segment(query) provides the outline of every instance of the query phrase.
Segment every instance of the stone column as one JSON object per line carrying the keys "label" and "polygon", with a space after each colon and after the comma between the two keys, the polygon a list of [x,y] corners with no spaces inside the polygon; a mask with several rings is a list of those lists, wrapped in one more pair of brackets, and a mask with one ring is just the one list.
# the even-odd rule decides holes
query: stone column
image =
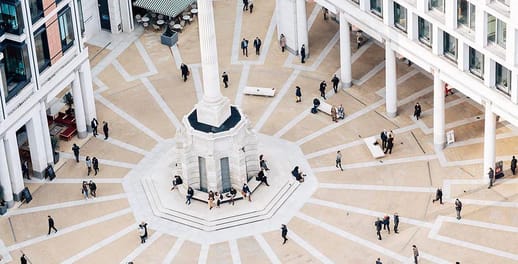
{"label": "stone column", "polygon": [[308,28],[307,24],[306,5],[306,0],[295,0],[296,2],[296,13],[297,39],[298,47],[295,48],[298,52],[304,43],[305,46],[306,54],[306,58],[309,58],[310,53],[308,41]]}
{"label": "stone column", "polygon": [[47,164],[54,164],[54,157],[51,140],[50,135],[50,133],[48,125],[46,111],[46,107],[44,102],[40,103],[41,110],[39,111],[41,124],[42,129],[40,133],[42,133],[43,137],[42,136],[45,149]]}
{"label": "stone column", "polygon": [[496,115],[492,111],[492,106],[491,102],[487,101],[485,103],[485,117],[484,140],[484,154],[483,179],[489,183],[489,179],[487,175],[489,168],[494,168],[495,164],[496,148],[495,144],[496,142]]}
{"label": "stone column", "polygon": [[43,178],[44,174],[43,173],[47,165],[47,156],[46,156],[40,116],[39,111],[34,112],[33,116],[26,124],[28,141],[30,150],[31,162],[32,164],[33,176],[37,178]]}
{"label": "stone column", "polygon": [[345,12],[341,11],[340,14],[340,63],[342,87],[344,88],[348,88],[352,86],[351,58],[350,35],[350,31],[349,24],[345,18]]}
{"label": "stone column", "polygon": [[206,164],[207,184],[207,192],[208,192],[212,190],[213,192],[220,191],[217,187],[221,185],[221,180],[218,180],[218,173],[217,168],[218,164],[217,164],[214,156],[212,155],[211,155],[206,157]]}
{"label": "stone column", "polygon": [[392,118],[396,117],[397,113],[397,92],[396,69],[396,63],[395,52],[391,49],[389,45],[388,46],[389,41],[386,41],[385,48],[385,59],[386,65],[385,69],[386,77],[386,84],[385,88],[386,92],[386,108],[387,116]]}
{"label": "stone column", "polygon": [[86,123],[87,131],[90,132],[92,131],[90,124],[91,120],[96,117],[96,113],[95,100],[92,83],[92,79],[90,65],[89,60],[86,60],[80,67],[79,72],[79,76],[81,87],[82,96],[84,101],[84,108]]}
{"label": "stone column", "polygon": [[76,70],[74,73],[74,79],[72,83],[72,92],[74,104],[74,110],[75,116],[78,135],[79,138],[84,138],[87,136],[85,112],[84,111],[83,97],[81,91],[81,86],[78,72]]}
{"label": "stone column", "polygon": [[432,73],[434,77],[434,91],[433,118],[434,140],[434,144],[436,148],[443,149],[445,145],[445,95],[444,84],[440,78],[440,69],[433,69]]}
{"label": "stone column", "polygon": [[7,161],[7,157],[5,149],[5,145],[4,141],[1,137],[0,140],[0,185],[2,186],[3,190],[3,200],[6,201],[7,206],[10,208],[12,207],[14,203],[13,198],[13,194],[10,177],[8,165]]}
{"label": "stone column", "polygon": [[12,191],[14,200],[19,201],[21,197],[20,196],[21,191],[24,189],[24,184],[23,177],[22,173],[17,140],[16,133],[15,131],[8,131],[7,136],[6,134],[5,148],[7,156],[7,161],[8,165]]}
{"label": "stone column", "polygon": [[218,127],[230,117],[230,103],[228,98],[221,96],[219,75],[217,49],[213,7],[211,1],[207,0],[198,0],[198,19],[200,43],[200,47],[202,66],[202,76],[204,92],[203,99],[197,106],[197,117],[199,122],[210,125],[214,127]]}

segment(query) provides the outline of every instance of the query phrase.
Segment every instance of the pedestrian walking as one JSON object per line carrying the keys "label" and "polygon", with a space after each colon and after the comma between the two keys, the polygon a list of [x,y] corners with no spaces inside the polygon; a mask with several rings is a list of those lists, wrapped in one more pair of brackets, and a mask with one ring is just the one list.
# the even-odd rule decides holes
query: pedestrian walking
{"label": "pedestrian walking", "polygon": [[262,154],[259,156],[259,160],[260,168],[266,171],[269,171],[270,170],[267,165],[265,158],[264,160],[264,155]]}
{"label": "pedestrian walking", "polygon": [[374,224],[376,228],[376,233],[377,235],[379,240],[382,240],[381,234],[382,222],[379,217],[378,219],[377,217],[377,219]]}
{"label": "pedestrian walking", "polygon": [[419,120],[421,113],[421,107],[418,101],[414,107],[414,114],[413,116],[417,119],[415,120]]}
{"label": "pedestrian walking", "polygon": [[233,205],[234,205],[235,197],[237,194],[237,190],[233,187],[231,186],[229,193],[230,191],[230,204]]}
{"label": "pedestrian walking", "polygon": [[398,231],[399,221],[399,216],[397,212],[395,212],[394,215],[394,231],[397,235]]}
{"label": "pedestrian walking", "polygon": [[241,47],[243,55],[244,56],[248,57],[248,39],[247,41],[244,37],[241,42]]}
{"label": "pedestrian walking", "polygon": [[301,102],[301,95],[302,97],[301,88],[298,86],[296,86],[296,92],[295,90],[296,99],[296,103]]}
{"label": "pedestrian walking", "polygon": [[186,202],[184,202],[188,205],[190,205],[191,204],[191,200],[194,194],[194,192],[193,188],[189,186],[187,192],[186,198]]}
{"label": "pedestrian walking", "polygon": [[253,8],[254,8],[253,2],[250,2],[249,6],[250,14],[254,13],[253,12]]}
{"label": "pedestrian walking", "polygon": [[91,179],[89,183],[88,186],[89,184],[90,193],[92,197],[92,198],[96,198],[96,190],[97,188],[95,183],[94,183]]}
{"label": "pedestrian walking", "polygon": [[98,125],[98,120],[94,117],[91,122],[91,126],[93,135],[95,138],[98,134],[98,129],[97,131]]}
{"label": "pedestrian walking", "polygon": [[249,1],[247,0],[243,0],[243,11],[248,11],[249,3]]}
{"label": "pedestrian walking", "polygon": [[87,182],[85,181],[82,182],[81,192],[83,195],[86,201],[87,200],[89,199],[89,194],[88,196],[89,191]]}
{"label": "pedestrian walking", "polygon": [[439,201],[441,203],[439,204],[443,204],[442,200],[443,192],[442,194],[442,190],[443,189],[439,188],[436,190],[436,194],[435,199],[432,200],[433,204],[435,201]]}
{"label": "pedestrian walking", "polygon": [[85,160],[85,161],[87,168],[87,176],[89,176],[92,170],[92,162],[89,156],[87,156]]}
{"label": "pedestrian walking", "polygon": [[394,142],[394,136],[393,138],[392,134],[389,134],[389,136],[387,140],[386,149],[384,153],[386,154],[388,152],[390,155],[391,153],[394,145],[393,140]]}
{"label": "pedestrian walking", "polygon": [[55,227],[54,219],[49,215],[48,216],[48,234],[49,236],[51,232],[51,228],[52,229],[57,233],[58,230]]}
{"label": "pedestrian walking", "polygon": [[382,142],[382,149],[384,152],[387,146],[388,134],[386,130],[385,129],[380,133],[380,137]]}
{"label": "pedestrian walking", "polygon": [[104,140],[107,140],[109,137],[109,130],[108,123],[105,121],[103,121],[103,132],[105,136]]}
{"label": "pedestrian walking", "polygon": [[79,159],[80,149],[74,142],[72,149],[74,155],[77,163],[79,162]]}
{"label": "pedestrian walking", "polygon": [[417,249],[416,245],[413,245],[412,247],[414,259],[414,263],[417,264],[418,264],[418,260],[419,254],[418,247]]}
{"label": "pedestrian walking", "polygon": [[343,119],[345,118],[345,114],[344,109],[342,104],[340,104],[340,105],[337,109],[337,115],[338,119]]}
{"label": "pedestrian walking", "polygon": [[181,74],[184,81],[185,83],[187,80],[187,76],[188,78],[190,71],[189,73],[189,69],[187,65],[183,63],[182,62],[180,67],[181,71]]}
{"label": "pedestrian walking", "polygon": [[283,239],[283,244],[285,244],[286,243],[288,239],[287,236],[288,230],[286,225],[284,224],[282,224],[281,229],[281,235]]}
{"label": "pedestrian walking", "polygon": [[461,215],[459,214],[461,214],[462,206],[462,202],[457,198],[455,201],[455,207],[458,221],[459,220],[461,219]]}
{"label": "pedestrian walking", "polygon": [[29,180],[31,179],[29,175],[29,167],[27,159],[26,161],[25,159],[22,163],[22,177],[27,178]]}
{"label": "pedestrian walking", "polygon": [[144,228],[144,236],[146,240],[148,237],[147,223],[143,221],[142,221],[140,225],[141,226]]}
{"label": "pedestrian walking", "polygon": [[98,174],[99,170],[99,163],[97,158],[95,157],[93,157],[92,160],[92,164],[94,171],[94,176]]}
{"label": "pedestrian walking", "polygon": [[329,12],[327,8],[323,7],[322,6],[322,11],[324,19],[324,21],[327,21],[328,19],[328,12]]}
{"label": "pedestrian walking", "polygon": [[490,189],[493,185],[495,177],[494,171],[490,166],[488,173],[489,180],[489,184],[488,189]]}
{"label": "pedestrian walking", "polygon": [[331,113],[332,121],[334,122],[338,122],[337,114],[337,110],[335,106],[333,104],[331,108]]}
{"label": "pedestrian walking", "polygon": [[379,259],[381,258],[377,258],[376,263],[374,264],[382,264],[381,260]]}
{"label": "pedestrian walking", "polygon": [[390,233],[390,217],[387,215],[385,215],[383,219],[383,230],[387,230],[389,235]]}
{"label": "pedestrian walking", "polygon": [[301,63],[305,64],[303,63],[305,63],[306,53],[305,46],[303,43],[300,50],[301,59]]}
{"label": "pedestrian walking", "polygon": [[222,80],[225,86],[225,88],[228,88],[229,77],[227,73],[225,72],[223,72],[222,76]]}
{"label": "pedestrian walking", "polygon": [[319,86],[320,96],[323,97],[324,100],[326,100],[325,92],[327,85],[325,81],[322,81]]}
{"label": "pedestrian walking", "polygon": [[141,244],[145,243],[146,241],[145,234],[145,230],[143,226],[139,225],[139,227],[137,231],[138,234],[140,238],[141,242]]}
{"label": "pedestrian walking", "polygon": [[25,254],[23,252],[22,255],[20,258],[20,263],[23,264],[27,264],[28,262],[28,261]]}
{"label": "pedestrian walking", "polygon": [[260,55],[260,48],[262,44],[261,39],[258,38],[260,37],[256,37],[256,38],[253,43],[253,45],[255,49],[256,55]]}
{"label": "pedestrian walking", "polygon": [[340,79],[338,78],[336,74],[335,74],[333,78],[332,77],[331,81],[333,85],[333,88],[335,93],[338,93],[338,85],[340,81]]}
{"label": "pedestrian walking", "polygon": [[336,168],[340,168],[341,170],[342,172],[343,170],[341,163],[342,155],[340,150],[337,151],[336,160]]}
{"label": "pedestrian walking", "polygon": [[242,189],[242,194],[245,199],[248,195],[248,199],[250,203],[251,201],[251,192],[248,185],[245,183],[244,182]]}
{"label": "pedestrian walking", "polygon": [[511,162],[511,170],[513,175],[515,175],[517,164],[517,160],[513,154]]}
{"label": "pedestrian walking", "polygon": [[280,36],[279,42],[281,49],[282,53],[283,52],[285,51],[286,43],[286,38],[282,33]]}

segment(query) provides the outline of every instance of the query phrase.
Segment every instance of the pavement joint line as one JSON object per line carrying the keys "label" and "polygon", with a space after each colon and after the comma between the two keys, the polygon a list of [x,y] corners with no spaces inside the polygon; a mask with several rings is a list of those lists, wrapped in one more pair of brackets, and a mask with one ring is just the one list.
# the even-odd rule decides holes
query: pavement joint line
{"label": "pavement joint line", "polygon": [[[443,264],[449,264],[453,263],[453,261],[449,261],[433,255],[427,253],[420,250],[419,249],[419,254],[420,258],[428,260],[434,263]],[[413,261],[413,260],[414,259],[410,260]]]}
{"label": "pavement joint line", "polygon": [[231,255],[232,261],[235,264],[242,264],[241,259],[237,242],[235,239],[232,239],[228,241]]}
{"label": "pavement joint line", "polygon": [[173,246],[169,251],[162,262],[163,264],[167,264],[172,263],[173,260],[178,253],[179,253],[180,249],[185,241],[183,238],[177,238]]}
{"label": "pavement joint line", "polygon": [[6,215],[7,216],[11,216],[28,214],[38,212],[52,210],[65,208],[78,206],[98,203],[102,203],[102,202],[118,200],[127,198],[126,193],[121,193],[119,194],[103,196],[99,196],[94,199],[85,200],[85,199],[69,201],[60,203],[54,203],[49,205],[45,205],[27,208],[10,209]]}
{"label": "pavement joint line", "polygon": [[135,230],[136,229],[133,223],[131,225],[123,229],[116,233],[101,241],[96,243],[88,248],[65,260],[61,263],[67,264],[70,263],[74,263],[87,256],[106,246],[119,239],[125,235]]}
{"label": "pavement joint line", "polygon": [[377,74],[383,69],[385,68],[385,60],[382,61],[382,62],[377,65],[364,75],[358,80],[354,81],[353,82],[354,85],[359,86],[363,85],[364,83]]}
{"label": "pavement joint line", "polygon": [[198,264],[206,264],[208,259],[209,244],[202,244],[198,261]]}
{"label": "pavement joint line", "polygon": [[242,17],[243,13],[242,8],[243,10],[243,5],[241,1],[236,1],[236,8],[235,12],[236,18],[235,16],[234,28],[232,45],[231,60],[231,64],[239,64],[239,59],[240,45],[243,19]]}
{"label": "pavement joint line", "polygon": [[[461,141],[452,143],[453,144],[448,145],[448,147],[458,147],[470,145],[475,144],[480,144],[484,142],[484,138],[482,137],[476,137],[478,138],[473,138],[466,140]],[[504,133],[500,134],[497,134],[496,137],[497,140],[501,139],[505,139],[518,136],[518,133],[513,131],[513,132]]]}
{"label": "pavement joint line", "polygon": [[[81,229],[101,223],[127,214],[131,213],[131,208],[127,208],[122,210],[121,210],[98,217],[88,221],[82,222],[78,224],[68,227],[60,229],[57,233],[54,233],[50,235],[44,235],[37,237],[21,242],[12,245],[8,247],[8,251],[13,251],[39,243],[46,241],[50,239],[68,234]],[[134,228],[132,224],[132,231]]]}
{"label": "pavement joint line", "polygon": [[288,236],[289,241],[293,241],[300,246],[310,254],[314,257],[319,260],[323,263],[326,264],[330,264],[335,263],[317,249],[310,244],[302,238],[296,234],[293,230],[289,230],[288,235]]}
{"label": "pavement joint line", "polygon": [[84,181],[95,180],[95,183],[122,183],[124,179],[120,178],[95,178],[94,176],[90,177],[85,176],[82,178],[57,178],[51,181],[43,179],[37,179],[33,178],[30,180],[24,180],[25,183],[36,183],[55,184],[81,184],[83,180]]}
{"label": "pavement joint line", "polygon": [[340,37],[339,30],[333,37],[326,45],[324,48],[319,54],[316,60],[314,60],[312,64],[309,66],[291,64],[290,67],[291,68],[295,70],[304,71],[315,71],[320,65],[331,51],[333,47],[339,40],[339,35]]}
{"label": "pavement joint line", "polygon": [[379,252],[396,260],[400,262],[408,262],[408,257],[399,254],[395,252],[368,240],[358,236],[352,234],[334,226],[324,222],[320,220],[309,216],[301,212],[299,212],[296,217],[305,221],[309,223],[324,229],[338,236],[351,241],[357,244],[372,250]]}
{"label": "pavement joint line", "polygon": [[120,262],[124,264],[125,264],[135,259],[150,246],[164,234],[162,233],[157,231],[143,244],[141,244],[137,247],[127,256]]}
{"label": "pavement joint line", "polygon": [[182,62],[182,58],[181,55],[180,50],[179,50],[177,45],[174,45],[170,47],[171,53],[172,51],[174,61],[177,69],[181,69],[180,68]]}
{"label": "pavement joint line", "polygon": [[240,106],[241,106],[243,100],[244,92],[243,92],[245,87],[247,84],[249,76],[250,71],[250,67],[251,68],[249,64],[244,64],[242,68],[242,72],[241,73],[237,91],[235,97],[235,102],[234,100],[235,105]]}
{"label": "pavement joint line", "polygon": [[161,95],[160,95],[155,87],[150,80],[146,78],[142,78],[141,80],[144,85],[157,103],[160,108],[165,114],[176,129],[179,129],[183,127],[182,125],[176,116],[167,104]]}
{"label": "pavement joint line", "polygon": [[324,183],[319,183],[319,188],[330,189],[353,190],[357,190],[380,191],[384,191],[407,192],[430,193],[435,193],[436,189],[432,187],[423,187],[401,186],[377,185],[350,184],[346,184]]}
{"label": "pavement joint line", "polygon": [[261,234],[258,234],[254,235],[254,237],[257,242],[272,264],[280,264],[282,263],[277,256],[273,250]]}
{"label": "pavement joint line", "polygon": [[[399,158],[393,159],[389,159],[381,160],[384,162],[380,162],[380,160],[369,161],[365,162],[352,163],[348,164],[342,164],[342,168],[345,170],[350,169],[365,168],[383,166],[399,164],[411,162],[425,161],[437,159],[437,156],[434,154],[427,155],[423,155],[412,157]],[[323,172],[339,170],[334,166],[326,166],[324,167],[313,168],[313,172]]]}
{"label": "pavement joint line", "polygon": [[[119,167],[124,168],[132,169],[136,167],[136,164],[118,161],[109,160],[105,159],[98,159],[99,163],[101,164]],[[59,152],[62,158],[71,159],[75,160],[75,158],[73,154],[72,153],[64,152]],[[85,156],[80,155],[79,158],[80,161],[85,161]]]}
{"label": "pavement joint line", "polygon": [[269,118],[280,103],[284,97],[289,91],[300,72],[301,71],[295,70],[290,74],[290,75],[283,85],[282,87],[272,101],[268,106],[261,116],[261,117],[254,127],[255,131],[260,131]]}
{"label": "pavement joint line", "polygon": [[116,139],[111,137],[106,140],[104,140],[103,141],[102,136],[98,137],[92,137],[98,140],[107,142],[114,145],[125,149],[142,155],[145,156],[151,153],[138,147],[122,141]]}
{"label": "pavement joint line", "polygon": [[200,101],[203,99],[203,86],[200,71],[199,67],[191,66],[191,70],[193,78],[194,86],[196,94],[197,100]]}
{"label": "pavement joint line", "polygon": [[137,39],[134,43],[147,68],[148,69],[148,73],[146,74],[154,74],[158,73],[158,71],[147,51],[140,40],[141,39]]}
{"label": "pavement joint line", "polygon": [[164,139],[153,131],[144,125],[135,118],[130,115],[117,106],[113,103],[101,95],[96,93],[95,97],[96,99],[107,107],[121,117],[153,139],[160,142],[164,141]]}
{"label": "pavement joint line", "polygon": [[[419,73],[419,71],[415,69],[413,70],[408,72],[402,76],[398,78],[396,84],[399,85],[406,81],[415,75]],[[381,97],[385,98],[386,92],[386,87],[381,87],[383,88],[378,89],[375,93]],[[398,100],[398,102],[400,101],[402,100]]]}
{"label": "pavement joint line", "polygon": [[94,93],[96,94],[100,94],[100,93],[104,92],[109,89],[106,84],[99,79],[100,78],[95,77],[94,79],[93,77],[93,82],[98,86],[98,90],[97,88]]}

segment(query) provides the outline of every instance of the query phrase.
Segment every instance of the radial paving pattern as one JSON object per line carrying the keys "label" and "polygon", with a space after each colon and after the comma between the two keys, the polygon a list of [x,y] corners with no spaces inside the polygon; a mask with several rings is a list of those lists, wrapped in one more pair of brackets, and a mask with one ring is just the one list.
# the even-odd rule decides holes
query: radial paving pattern
{"label": "radial paving pattern", "polygon": [[[5,261],[17,260],[23,251],[35,263],[118,263],[133,260],[138,263],[372,263],[379,257],[386,263],[411,262],[411,245],[418,245],[423,263],[518,263],[518,210],[517,179],[510,176],[508,161],[518,150],[515,128],[503,121],[497,124],[497,160],[504,160],[506,177],[487,190],[482,173],[484,115],[481,107],[459,93],[446,97],[446,130],[454,129],[457,142],[442,150],[433,149],[433,92],[431,76],[420,69],[401,63],[397,64],[399,116],[393,119],[386,117],[384,109],[384,53],[382,44],[369,42],[358,50],[352,45],[354,87],[334,94],[330,88],[328,103],[345,105],[346,119],[335,123],[324,113],[314,115],[309,112],[312,99],[319,95],[318,85],[321,80],[329,80],[339,69],[338,23],[323,20],[319,7],[308,3],[311,57],[305,65],[295,56],[280,51],[275,36],[274,1],[257,1],[254,14],[242,13],[240,4],[235,1],[214,1],[220,70],[230,73],[230,85],[222,93],[243,108],[258,132],[291,141],[301,148],[319,183],[318,189],[295,216],[288,222],[289,242],[281,246],[279,226],[270,226],[267,232],[221,239],[217,244],[199,244],[188,237],[176,236],[156,231],[151,224],[148,242],[141,245],[136,233],[137,223],[144,219],[136,219],[127,198],[136,194],[123,192],[122,178],[133,170],[160,143],[173,137],[182,117],[191,109],[201,95],[201,74],[197,22],[188,25],[180,37],[179,45],[171,49],[159,44],[159,33],[137,31],[130,35],[112,37],[112,45],[100,53],[98,47],[91,46],[92,62],[98,119],[110,122],[111,138],[106,141],[93,137],[61,143],[62,159],[57,168],[57,178],[52,182],[34,180],[25,182],[33,194],[33,201],[10,210],[8,214],[0,218],[0,249]],[[97,156],[101,164],[100,174],[92,178],[98,183],[98,199],[82,200],[80,181],[87,179],[85,164],[73,161],[71,151],[72,142],[81,145],[81,156]],[[383,129],[394,130],[396,142],[393,153],[380,160],[373,159],[362,138],[378,134]],[[383,231],[383,241],[377,240],[373,223],[376,217],[398,212],[401,218],[399,235]],[[264,43],[260,57],[251,49],[248,57],[242,57],[238,41],[244,37],[253,40],[258,35]],[[241,92],[246,85],[276,88],[278,92],[274,98],[246,96]],[[178,68],[181,61],[191,66],[192,74],[187,82],[182,82]],[[436,187],[442,187],[445,194],[445,205],[431,203]],[[456,220],[453,200],[458,197],[464,202],[461,221]],[[47,214],[54,216],[58,233],[47,236]],[[419,122],[412,118],[413,106],[417,100],[422,104],[423,116]],[[343,152],[343,172],[333,167],[337,149]],[[303,103],[295,103],[294,85],[302,86]]]}

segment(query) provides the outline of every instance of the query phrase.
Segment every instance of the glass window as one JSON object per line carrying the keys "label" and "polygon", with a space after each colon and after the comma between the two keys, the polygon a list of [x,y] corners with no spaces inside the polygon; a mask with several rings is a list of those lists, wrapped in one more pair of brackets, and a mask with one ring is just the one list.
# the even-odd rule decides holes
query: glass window
{"label": "glass window", "polygon": [[70,7],[66,7],[65,9],[61,10],[58,14],[58,18],[60,34],[62,47],[62,51],[64,52],[73,45],[75,39],[74,36],[72,17],[72,15]]}
{"label": "glass window", "polygon": [[31,15],[32,23],[34,23],[43,17],[44,13],[43,12],[43,5],[42,0],[31,0],[29,1],[30,11]]}
{"label": "glass window", "polygon": [[484,63],[484,55],[476,50],[470,47],[469,50],[469,71],[478,77],[483,79]]}
{"label": "glass window", "polygon": [[507,6],[510,6],[510,0],[496,0],[499,2]]}
{"label": "glass window", "polygon": [[16,95],[22,88],[26,86],[29,81],[31,77],[30,67],[27,47],[25,43],[20,43],[7,40],[4,44],[2,52],[4,53],[4,57],[3,62],[5,66],[5,75],[6,79],[7,87],[4,87],[4,94],[6,97],[6,101],[8,101]]}
{"label": "glass window", "polygon": [[46,32],[46,28],[43,26],[34,33],[34,37],[36,54],[39,72],[41,73],[44,70],[50,65],[50,57],[48,47],[48,41]]}
{"label": "glass window", "polygon": [[506,40],[506,23],[498,19],[496,19],[493,15],[487,14],[488,18],[487,35],[488,42],[495,43],[504,48],[505,48]]}
{"label": "glass window", "polygon": [[394,25],[398,28],[406,32],[407,30],[407,9],[404,7],[395,2],[394,3]]}
{"label": "glass window", "polygon": [[431,9],[437,10],[441,12],[444,12],[444,0],[429,0],[429,10],[433,10]]}
{"label": "glass window", "polygon": [[84,17],[82,4],[82,0],[77,0],[77,4],[79,13],[79,19],[80,23],[81,33],[83,33],[85,32]]}
{"label": "glass window", "polygon": [[432,41],[432,27],[431,23],[420,17],[418,19],[418,34],[420,42],[421,42],[429,46],[431,45]]}
{"label": "glass window", "polygon": [[378,16],[381,17],[383,16],[382,11],[383,11],[382,9],[383,1],[381,0],[370,0],[370,8],[371,12],[372,12]]}
{"label": "glass window", "polygon": [[24,26],[21,6],[20,2],[16,0],[16,3],[12,3],[2,2],[0,3],[1,17],[0,22],[2,29],[6,32],[14,34],[19,35],[23,33]]}
{"label": "glass window", "polygon": [[495,68],[496,72],[495,79],[495,85],[497,89],[503,92],[508,95],[510,95],[511,89],[510,90],[511,78],[511,72],[507,68],[503,66],[498,63],[496,63],[496,67]]}
{"label": "glass window", "polygon": [[456,62],[457,58],[457,39],[446,32],[443,32],[443,53],[446,57],[451,59]]}
{"label": "glass window", "polygon": [[457,16],[457,20],[459,25],[462,25],[468,27],[469,29],[474,30],[475,28],[475,6],[468,1],[466,0],[458,0],[457,9],[458,7]]}

